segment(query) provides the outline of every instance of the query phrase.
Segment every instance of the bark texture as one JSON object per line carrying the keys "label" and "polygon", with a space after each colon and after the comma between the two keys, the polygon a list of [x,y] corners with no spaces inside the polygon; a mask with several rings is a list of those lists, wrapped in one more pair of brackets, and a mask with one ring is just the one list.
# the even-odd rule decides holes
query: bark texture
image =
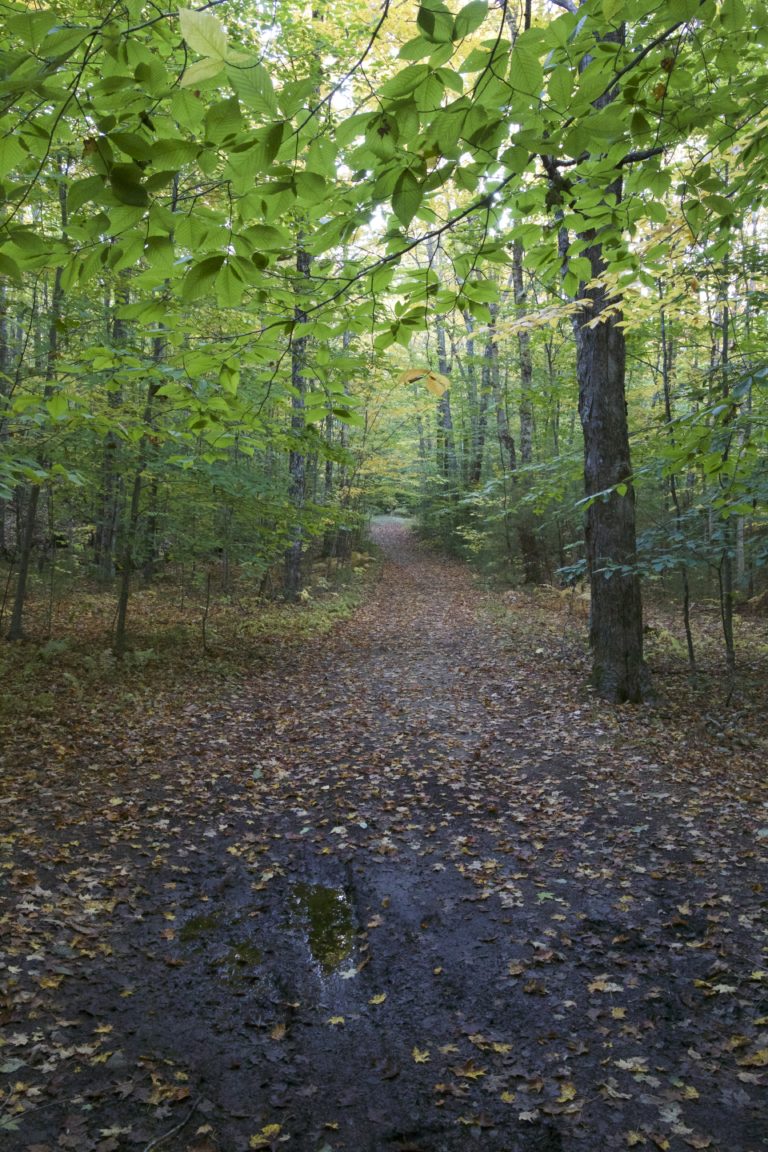
{"label": "bark texture", "polygon": [[[585,305],[576,317],[577,369],[579,385],[579,409],[584,437],[584,468],[586,497],[593,498],[586,515],[585,538],[591,593],[590,643],[593,657],[592,682],[600,695],[614,702],[640,702],[648,686],[643,657],[643,633],[640,582],[636,561],[635,497],[631,481],[630,451],[625,390],[626,346],[620,311],[602,285],[584,289],[581,298]],[[592,263],[593,284],[606,271],[601,245],[596,240],[585,253]]]}

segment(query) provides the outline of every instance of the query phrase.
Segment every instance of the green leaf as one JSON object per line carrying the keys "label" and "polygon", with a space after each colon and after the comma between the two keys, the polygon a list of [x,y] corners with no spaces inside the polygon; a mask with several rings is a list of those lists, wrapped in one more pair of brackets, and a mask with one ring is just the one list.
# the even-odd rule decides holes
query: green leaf
{"label": "green leaf", "polygon": [[208,108],[205,117],[205,126],[206,138],[214,144],[222,144],[232,140],[242,128],[242,118],[237,97],[233,97],[227,100],[215,103]]}
{"label": "green leaf", "polygon": [[434,45],[419,35],[404,44],[399,53],[399,58],[414,61],[429,55],[434,51]]}
{"label": "green leaf", "polygon": [[168,236],[150,236],[144,246],[144,255],[149,265],[164,275],[171,275],[174,269],[175,255],[173,244]]}
{"label": "green leaf", "polygon": [[189,270],[182,283],[181,292],[182,299],[188,302],[194,301],[204,295],[210,288],[224,262],[224,255],[216,255],[207,258],[196,264]]}
{"label": "green leaf", "polygon": [[379,90],[379,95],[389,98],[396,99],[411,94],[429,75],[431,70],[428,64],[414,64],[404,69],[388,81],[383,84]]}
{"label": "green leaf", "polygon": [[573,84],[573,74],[570,68],[565,65],[558,65],[550,76],[548,86],[549,98],[558,110],[563,111],[567,108],[571,97]]}
{"label": "green leaf", "polygon": [[191,131],[196,131],[202,122],[205,110],[203,102],[191,92],[178,90],[171,96],[171,111],[178,125]]}
{"label": "green leaf", "polygon": [[262,64],[256,62],[245,66],[235,66],[230,64],[227,69],[227,76],[235,92],[246,107],[260,115],[271,118],[277,114],[277,102],[271,77]]}
{"label": "green leaf", "polygon": [[31,48],[38,48],[46,34],[57,24],[58,20],[57,14],[53,11],[44,11],[36,13],[27,12],[16,15],[7,20],[7,28],[24,43]]}
{"label": "green leaf", "polygon": [[112,190],[116,198],[122,203],[137,206],[142,206],[148,204],[148,197],[147,192],[141,181],[142,170],[135,165],[113,165],[109,173],[109,179]]}
{"label": "green leaf", "polygon": [[190,47],[204,57],[216,58],[223,61],[227,54],[227,39],[225,30],[218,18],[210,11],[199,12],[188,9],[180,9],[179,16],[182,35]]}
{"label": "green leaf", "polygon": [[422,202],[422,191],[420,183],[409,169],[405,169],[398,178],[392,196],[392,208],[402,225],[407,228],[416,214]]}
{"label": "green leaf", "polygon": [[351,411],[349,408],[338,408],[334,407],[332,410],[333,415],[343,422],[354,427],[365,428],[366,424],[365,416],[359,413]]}
{"label": "green leaf", "polygon": [[53,420],[60,420],[68,414],[68,402],[65,395],[60,392],[56,392],[46,402],[46,409]]}
{"label": "green leaf", "polygon": [[217,301],[220,307],[233,307],[240,304],[246,286],[231,264],[227,262],[220,270],[216,278],[216,287]]}
{"label": "green leaf", "polygon": [[624,4],[625,0],[602,0],[602,11],[605,22],[610,25],[621,10]]}
{"label": "green leaf", "polygon": [[48,58],[65,59],[78,47],[82,44],[89,34],[89,30],[85,27],[77,26],[67,28],[57,24],[47,33],[41,42],[40,54]]}
{"label": "green leaf", "polygon": [[727,197],[715,194],[711,194],[704,197],[702,202],[707,209],[712,211],[721,216],[733,215],[734,211],[734,205]]}
{"label": "green leaf", "polygon": [[195,160],[200,151],[200,146],[192,141],[175,138],[158,139],[151,145],[151,159],[155,168],[163,168],[178,169]]}
{"label": "green leaf", "polygon": [[151,157],[151,147],[148,141],[135,132],[109,132],[109,139],[118,149],[137,161],[146,163]]}
{"label": "green leaf", "polygon": [[18,263],[5,253],[0,253],[0,276],[7,277],[17,283],[21,283],[21,272]]}
{"label": "green leaf", "polygon": [[538,96],[543,87],[543,69],[540,61],[533,51],[519,41],[514,50],[510,64],[508,80],[514,89],[528,95]]}
{"label": "green leaf", "polygon": [[86,203],[90,201],[97,201],[104,196],[106,186],[103,176],[91,176],[73,183],[68,189],[67,202],[69,212],[74,214]]}
{"label": "green leaf", "polygon": [[592,279],[593,273],[591,261],[585,257],[573,257],[568,260],[568,270],[572,273],[581,281],[588,282]]}
{"label": "green leaf", "polygon": [[268,225],[257,224],[249,228],[245,234],[246,237],[256,250],[277,251],[286,249],[290,243],[290,239],[286,233],[279,228]]}
{"label": "green leaf", "polygon": [[248,188],[253,186],[254,178],[268,171],[281,146],[286,128],[285,122],[280,121],[260,129],[255,133],[247,148],[230,153],[229,166],[235,177],[237,191],[244,193]]}
{"label": "green leaf", "polygon": [[186,68],[180,82],[181,88],[196,88],[206,81],[217,77],[223,69],[225,63],[217,58],[207,58],[196,62]]}
{"label": "green leaf", "polygon": [[442,0],[423,0],[419,8],[417,16],[417,25],[425,37],[435,43],[442,43],[451,41],[453,33],[454,20],[452,15],[442,2]]}
{"label": "green leaf", "polygon": [[0,178],[11,174],[15,168],[28,158],[28,154],[15,135],[9,134],[0,138]]}
{"label": "green leaf", "polygon": [[480,27],[487,16],[488,10],[487,0],[472,0],[460,10],[455,18],[452,36],[452,40],[460,40],[470,35]]}

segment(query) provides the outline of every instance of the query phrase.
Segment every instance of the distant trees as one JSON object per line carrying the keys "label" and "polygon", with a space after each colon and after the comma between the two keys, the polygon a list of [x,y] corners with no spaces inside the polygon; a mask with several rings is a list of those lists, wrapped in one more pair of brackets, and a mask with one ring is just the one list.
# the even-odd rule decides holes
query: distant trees
{"label": "distant trees", "polygon": [[[753,587],[764,556],[765,171],[764,100],[768,21],[762,5],[741,0],[609,0],[598,6],[561,0],[539,12],[428,0],[372,15],[351,2],[320,12],[310,28],[288,3],[267,12],[245,0],[160,13],[140,0],[123,0],[100,16],[87,3],[11,12],[2,32],[0,176],[6,199],[0,226],[0,462],[3,548],[13,569],[12,635],[19,636],[35,541],[64,526],[87,530],[86,571],[120,587],[116,645],[125,644],[131,583],[155,576],[166,555],[190,569],[208,554],[261,580],[278,565],[288,597],[298,596],[306,548],[342,552],[376,465],[387,472],[395,436],[406,490],[435,530],[531,581],[585,569],[591,583],[594,684],[608,698],[636,700],[645,692],[639,579],[669,569],[688,579],[703,564],[717,574],[727,646],[734,598]],[[585,448],[580,482],[577,400]]]}

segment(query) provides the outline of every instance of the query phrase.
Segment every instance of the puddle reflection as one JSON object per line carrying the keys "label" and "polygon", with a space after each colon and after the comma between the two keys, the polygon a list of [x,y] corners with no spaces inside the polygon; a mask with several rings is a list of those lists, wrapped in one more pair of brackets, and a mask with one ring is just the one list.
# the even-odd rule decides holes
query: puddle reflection
{"label": "puddle reflection", "polygon": [[291,920],[305,930],[310,951],[313,959],[325,976],[329,975],[349,958],[354,948],[356,931],[352,911],[348,897],[344,889],[304,883],[299,883],[293,886],[291,897]]}

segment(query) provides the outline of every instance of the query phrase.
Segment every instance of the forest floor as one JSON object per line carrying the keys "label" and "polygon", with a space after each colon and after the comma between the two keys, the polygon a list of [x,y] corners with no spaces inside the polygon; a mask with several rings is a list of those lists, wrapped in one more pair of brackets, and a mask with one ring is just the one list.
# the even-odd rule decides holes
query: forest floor
{"label": "forest floor", "polygon": [[423,551],[402,523],[387,521],[376,530],[385,558],[360,607],[325,635],[264,648],[257,662],[226,678],[147,669],[143,694],[127,691],[117,675],[83,694],[74,674],[39,665],[54,707],[7,721],[1,758],[0,1143],[11,1152],[230,1152],[285,1148],[287,1152],[539,1152],[653,1149],[759,1152],[768,1148],[768,808],[765,680],[747,675],[728,707],[714,672],[702,688],[689,688],[680,659],[664,659],[663,628],[650,624],[660,701],[654,707],[610,709],[587,692],[579,605],[552,592],[485,594],[465,567]]}

